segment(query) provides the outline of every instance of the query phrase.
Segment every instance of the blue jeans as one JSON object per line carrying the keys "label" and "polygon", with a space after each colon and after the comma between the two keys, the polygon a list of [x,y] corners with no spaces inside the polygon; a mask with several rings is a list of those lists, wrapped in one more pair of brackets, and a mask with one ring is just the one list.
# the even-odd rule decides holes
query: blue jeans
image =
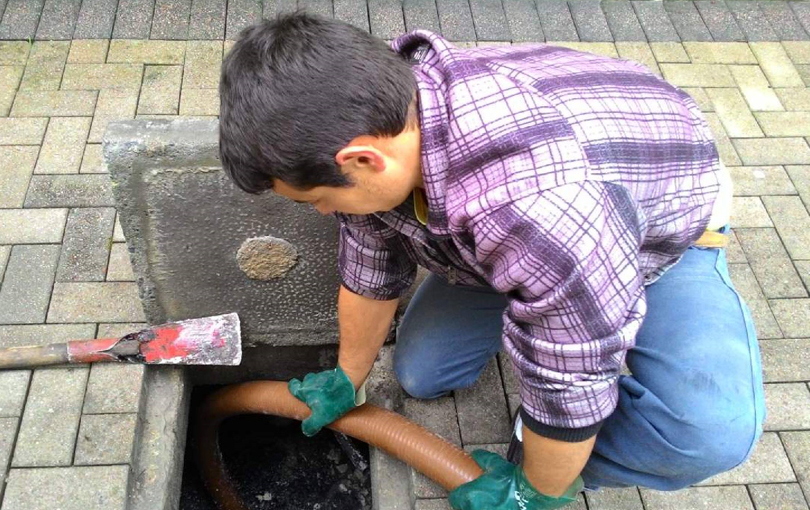
{"label": "blue jeans", "polygon": [[[682,260],[646,289],[648,312],[626,361],[632,376],[620,376],[618,407],[599,431],[592,455],[582,473],[587,488],[640,486],[661,490],[677,490],[733,468],[748,458],[762,432],[765,410],[761,361],[755,330],[749,309],[734,288],[728,273],[725,250],[689,247]],[[419,288],[406,311],[398,332],[394,363],[397,378],[408,393],[417,398],[435,398],[453,390],[470,386],[501,347],[501,328],[506,299],[492,289],[453,287],[431,274]]]}

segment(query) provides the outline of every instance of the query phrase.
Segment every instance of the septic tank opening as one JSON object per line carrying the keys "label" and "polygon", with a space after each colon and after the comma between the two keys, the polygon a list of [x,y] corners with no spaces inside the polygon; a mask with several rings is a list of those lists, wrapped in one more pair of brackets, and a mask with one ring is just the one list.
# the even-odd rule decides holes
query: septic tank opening
{"label": "septic tank opening", "polygon": [[[325,429],[311,439],[301,433],[300,422],[278,417],[259,415],[243,415],[225,420],[220,429],[220,446],[226,467],[242,498],[250,508],[261,510],[371,510],[368,446],[348,437],[349,443],[342,446],[332,431]],[[196,458],[194,420],[190,419],[179,510],[216,510],[216,506],[202,484]],[[190,417],[195,416],[198,408],[206,396],[221,386],[198,386],[192,392]]]}

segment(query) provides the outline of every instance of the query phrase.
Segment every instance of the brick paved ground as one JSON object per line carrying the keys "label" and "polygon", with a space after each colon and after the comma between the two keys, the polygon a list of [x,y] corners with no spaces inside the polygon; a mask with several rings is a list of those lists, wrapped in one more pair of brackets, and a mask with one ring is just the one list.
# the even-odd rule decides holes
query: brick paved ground
{"label": "brick paved ground", "polygon": [[[769,416],[766,434],[751,460],[743,467],[693,488],[673,493],[628,489],[589,494],[579,507],[600,510],[692,508],[808,509],[810,494],[810,276],[810,68],[810,4],[778,2],[642,2],[568,3],[473,0],[404,1],[370,0],[368,4],[308,1],[305,6],[370,26],[379,36],[392,37],[407,26],[434,27],[468,45],[547,39],[579,49],[638,60],[696,97],[715,133],[721,155],[736,180],[732,245],[728,250],[733,280],[753,311],[762,345]],[[204,0],[83,0],[1,0],[0,38],[76,38],[72,40],[0,42],[0,346],[24,345],[95,336],[113,336],[136,328],[144,320],[101,156],[101,138],[107,121],[120,118],[218,115],[218,67],[231,42],[219,40],[267,12],[267,2]],[[0,510],[65,509],[122,509],[134,476],[129,467],[138,433],[143,372],[139,366],[100,366],[0,372],[0,481]],[[467,449],[484,446],[503,453],[509,434],[508,418],[516,404],[516,385],[507,365],[492,364],[476,387],[433,402],[405,400],[403,412]],[[418,510],[446,509],[442,491],[416,474],[408,485]],[[151,36],[154,40],[121,40]]]}

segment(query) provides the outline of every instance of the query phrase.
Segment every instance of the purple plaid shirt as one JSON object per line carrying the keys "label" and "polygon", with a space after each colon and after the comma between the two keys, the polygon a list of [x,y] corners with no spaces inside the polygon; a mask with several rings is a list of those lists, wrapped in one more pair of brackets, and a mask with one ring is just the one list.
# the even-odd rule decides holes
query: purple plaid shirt
{"label": "purple plaid shirt", "polygon": [[713,137],[696,104],[687,94],[662,80],[640,64],[543,44],[493,48],[459,49],[429,31],[416,31],[393,41],[393,50],[419,61],[415,64],[422,140],[422,168],[429,211],[427,227],[416,221],[410,201],[389,212],[365,216],[341,215],[339,267],[344,285],[354,293],[383,300],[396,298],[411,285],[418,264],[458,285],[488,285],[509,298],[504,315],[503,341],[519,379],[524,423],[539,435],[577,442],[593,435],[618,404],[617,382],[626,351],[631,348],[646,312],[645,286],[660,277],[706,229],[719,188],[719,159]]}

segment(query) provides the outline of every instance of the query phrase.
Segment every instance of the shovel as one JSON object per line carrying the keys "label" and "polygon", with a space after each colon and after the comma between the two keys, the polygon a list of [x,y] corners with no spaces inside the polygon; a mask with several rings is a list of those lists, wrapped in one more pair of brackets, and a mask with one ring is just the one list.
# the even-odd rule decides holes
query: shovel
{"label": "shovel", "polygon": [[0,349],[0,370],[62,364],[102,362],[115,362],[159,364],[208,365],[237,365],[242,361],[240,323],[236,313],[223,315],[178,321],[152,327],[117,338],[80,340],[42,346],[31,346]]}

